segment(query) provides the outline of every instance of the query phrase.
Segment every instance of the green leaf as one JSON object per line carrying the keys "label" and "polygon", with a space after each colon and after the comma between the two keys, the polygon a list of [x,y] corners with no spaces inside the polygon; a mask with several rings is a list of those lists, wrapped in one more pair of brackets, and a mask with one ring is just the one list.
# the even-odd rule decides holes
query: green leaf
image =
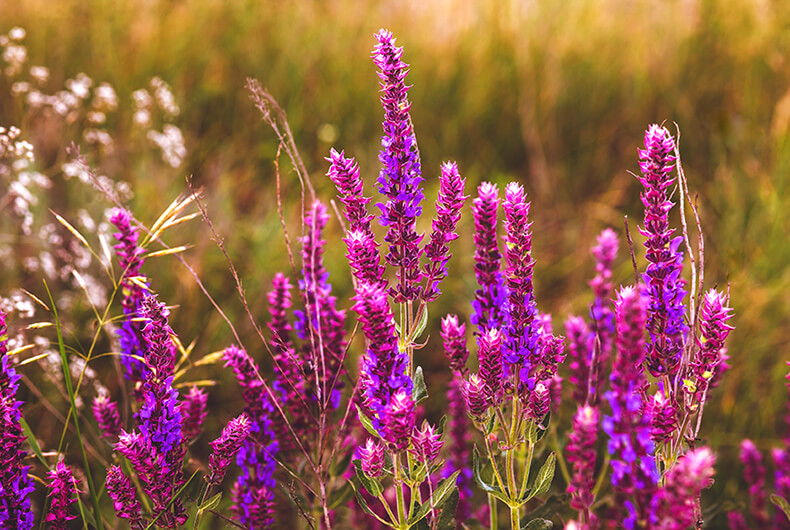
{"label": "green leaf", "polygon": [[346,481],[343,486],[330,493],[328,500],[328,508],[332,510],[336,509],[345,504],[350,500],[354,493],[354,489],[351,481]]}
{"label": "green leaf", "polygon": [[418,522],[430,512],[432,507],[436,509],[440,508],[449,497],[453,489],[457,490],[456,483],[457,477],[461,471],[456,471],[455,473],[443,481],[433,493],[432,499],[430,498],[420,506],[416,513],[410,518],[407,524],[410,526]]}
{"label": "green leaf", "polygon": [[496,414],[491,414],[491,415],[485,427],[485,434],[487,435],[492,433],[495,427],[496,423]]}
{"label": "green leaf", "polygon": [[553,525],[552,521],[545,519],[532,519],[521,526],[521,530],[549,530],[553,528]]}
{"label": "green leaf", "polygon": [[786,517],[790,520],[790,505],[787,500],[780,496],[775,494],[771,494],[770,499],[772,503],[782,510]]}
{"label": "green leaf", "polygon": [[540,441],[547,433],[551,418],[551,409],[543,419],[538,426],[538,432],[536,441]]}
{"label": "green leaf", "polygon": [[447,421],[447,416],[443,415],[440,419],[436,429],[437,434],[441,435],[440,436],[444,434]]}
{"label": "green leaf", "polygon": [[526,432],[526,438],[529,443],[534,445],[538,440],[538,427],[535,421],[530,420]]}
{"label": "green leaf", "polygon": [[378,497],[383,492],[383,488],[380,482],[374,478],[367,477],[361,468],[361,461],[357,459],[354,462],[356,470],[356,475],[362,485],[371,496]]}
{"label": "green leaf", "polygon": [[213,496],[204,503],[198,507],[198,510],[202,512],[211,510],[217,506],[220,502],[222,498],[222,491]]}
{"label": "green leaf", "polygon": [[524,503],[535,497],[546,493],[550,488],[553,480],[555,469],[556,456],[554,452],[549,454],[549,455],[544,464],[538,472],[536,477],[532,485],[521,502]]}
{"label": "green leaf", "polygon": [[418,521],[414,524],[409,527],[409,530],[430,530],[430,527],[428,523],[426,518],[423,518]]}
{"label": "green leaf", "polygon": [[29,426],[23,417],[20,414],[20,424],[22,428],[27,440],[36,456],[42,463],[48,471],[49,470],[49,466],[43,455],[39,445]]}
{"label": "green leaf", "polygon": [[412,399],[415,405],[419,403],[428,397],[427,389],[424,380],[423,371],[422,367],[418,366],[415,371],[413,381]]}
{"label": "green leaf", "polygon": [[359,406],[355,405],[357,409],[358,415],[360,422],[365,429],[372,435],[377,438],[381,437],[380,436],[374,427],[371,421],[361,410]]}
{"label": "green leaf", "polygon": [[457,526],[456,519],[456,515],[459,498],[459,492],[458,488],[455,488],[451,491],[450,495],[444,505],[437,521],[436,530],[454,530]]}
{"label": "green leaf", "polygon": [[[371,509],[364,498],[360,493],[359,490],[354,487],[354,492],[357,502],[364,512],[376,518],[383,524],[387,526],[393,526],[391,522],[388,522],[383,519],[373,511]],[[352,485],[353,488],[353,482]]]}
{"label": "green leaf", "polygon": [[493,480],[493,470],[489,461],[482,463],[481,459],[476,447],[474,448],[473,468],[473,473],[476,481],[481,488],[488,493],[501,500],[505,503],[509,505],[511,502],[506,493],[500,490],[500,488],[496,484],[488,482],[487,476]]}
{"label": "green leaf", "polygon": [[422,307],[422,311],[420,320],[417,324],[414,332],[412,335],[413,339],[420,337],[425,330],[427,326],[428,320],[428,312],[427,305]]}

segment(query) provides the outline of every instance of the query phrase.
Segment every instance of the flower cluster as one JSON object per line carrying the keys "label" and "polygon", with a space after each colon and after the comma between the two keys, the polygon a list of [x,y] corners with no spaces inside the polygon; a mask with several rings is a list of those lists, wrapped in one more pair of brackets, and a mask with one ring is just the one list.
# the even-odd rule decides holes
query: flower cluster
{"label": "flower cluster", "polygon": [[384,239],[389,245],[386,257],[388,263],[397,269],[399,282],[392,292],[396,302],[414,300],[419,294],[418,284],[421,278],[419,262],[422,252],[420,243],[423,236],[416,231],[416,220],[421,214],[424,195],[420,185],[422,180],[419,154],[409,112],[410,104],[407,98],[408,87],[405,82],[409,66],[402,61],[403,48],[396,46],[393,34],[385,29],[376,34],[377,43],[373,55],[374,62],[378,68],[382,92],[381,101],[385,111],[385,118],[383,123],[384,135],[381,140],[382,148],[379,157],[382,167],[378,180],[379,191],[388,199],[386,203],[379,203],[382,212],[380,222],[389,229]]}
{"label": "flower cluster", "polygon": [[476,324],[481,333],[487,329],[504,326],[507,296],[503,277],[500,269],[502,256],[499,250],[497,234],[497,212],[500,200],[498,189],[494,184],[483,182],[478,189],[478,197],[473,200],[472,210],[475,228],[475,274],[479,287],[475,293],[475,298],[472,303],[474,312],[471,318],[472,323]]}
{"label": "flower cluster", "polygon": [[48,473],[48,477],[50,481],[48,485],[48,496],[51,500],[50,508],[46,518],[50,528],[58,530],[66,530],[68,527],[68,521],[75,519],[77,516],[70,513],[70,507],[77,500],[73,497],[78,490],[76,481],[70,468],[61,461],[59,461],[53,470]]}
{"label": "flower cluster", "polygon": [[599,343],[599,347],[593,372],[597,376],[594,382],[596,392],[602,392],[604,382],[611,356],[615,331],[614,313],[611,304],[611,297],[613,286],[611,281],[612,273],[612,265],[617,256],[619,245],[617,235],[611,228],[606,228],[597,237],[597,244],[591,249],[596,261],[596,275],[589,283],[595,294],[595,300],[591,310],[592,323]]}
{"label": "flower cluster", "polygon": [[584,528],[591,530],[598,528],[597,518],[590,509],[594,499],[593,492],[595,481],[594,475],[596,459],[596,451],[595,447],[601,414],[596,406],[584,405],[579,407],[572,423],[572,430],[566,450],[567,462],[573,466],[573,475],[567,490],[572,495],[571,506],[580,512],[580,525]]}
{"label": "flower cluster", "polygon": [[603,428],[609,437],[608,449],[612,457],[612,483],[619,497],[618,505],[625,506],[627,513],[623,521],[625,528],[633,529],[645,525],[649,520],[651,499],[656,489],[659,476],[653,452],[654,447],[650,437],[650,418],[644,416],[642,394],[646,381],[642,366],[645,356],[644,341],[643,337],[647,315],[644,299],[639,289],[632,287],[624,287],[618,293],[615,309],[617,328],[617,355],[614,360],[610,381],[611,389],[605,395],[613,414],[603,418]]}
{"label": "flower cluster", "polygon": [[246,405],[244,413],[249,420],[249,433],[237,453],[236,460],[242,471],[235,483],[232,491],[233,509],[242,524],[249,528],[269,528],[273,522],[275,482],[273,475],[276,468],[276,457],[279,447],[274,428],[275,407],[271,399],[273,395],[268,391],[257,366],[245,351],[235,346],[231,346],[224,351],[224,357],[228,366],[232,367],[242,391]]}
{"label": "flower cluster", "polygon": [[140,359],[144,358],[145,343],[142,336],[142,323],[139,312],[139,307],[144,297],[144,291],[139,280],[141,268],[144,262],[142,255],[143,251],[138,245],[138,228],[133,225],[133,215],[127,210],[117,209],[109,220],[118,230],[114,237],[119,241],[114,247],[122,272],[120,283],[122,295],[122,306],[125,318],[118,330],[121,352],[121,360],[125,367],[127,379],[134,384],[141,383],[144,377],[144,364]]}
{"label": "flower cluster", "polygon": [[7,344],[8,340],[7,327],[4,314],[0,311],[0,431],[3,435],[0,441],[0,527],[24,530],[32,528],[34,523],[34,516],[31,506],[30,495],[34,489],[33,479],[28,474],[29,466],[23,464],[26,453],[22,448],[24,437],[21,425],[21,402],[16,399],[19,376],[11,365],[11,361],[7,354]]}
{"label": "flower cluster", "polygon": [[641,198],[645,208],[644,227],[640,227],[640,231],[645,237],[646,258],[649,263],[644,276],[649,296],[647,328],[651,338],[648,348],[647,365],[653,376],[674,375],[678,370],[687,328],[683,316],[685,308],[683,300],[686,294],[682,275],[683,255],[679,248],[683,241],[683,236],[672,237],[675,230],[669,226],[669,213],[673,204],[669,199],[669,189],[676,180],[670,175],[675,165],[675,141],[664,127],[654,124],[649,127],[645,134],[645,149],[639,152],[642,175],[639,179],[644,188]]}

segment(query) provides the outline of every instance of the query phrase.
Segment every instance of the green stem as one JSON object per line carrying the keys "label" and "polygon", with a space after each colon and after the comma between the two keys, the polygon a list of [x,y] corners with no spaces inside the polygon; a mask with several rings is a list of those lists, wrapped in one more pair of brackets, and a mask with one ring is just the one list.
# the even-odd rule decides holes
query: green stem
{"label": "green stem", "polygon": [[523,476],[522,485],[519,494],[519,498],[523,497],[526,491],[530,472],[532,462],[534,454],[534,444],[530,442],[528,444],[528,453],[525,467],[525,471]]}
{"label": "green stem", "polygon": [[489,493],[488,495],[488,499],[490,515],[490,530],[498,530],[498,523],[496,499],[494,496]]}
{"label": "green stem", "polygon": [[403,489],[403,484],[400,457],[400,453],[396,453],[393,464],[396,493],[396,499],[398,523],[398,528],[406,529],[407,517]]}
{"label": "green stem", "polygon": [[490,444],[488,437],[484,437],[485,439],[486,449],[495,475],[500,488],[504,492],[506,489],[497,465],[496,460],[493,453],[493,450]]}
{"label": "green stem", "polygon": [[518,503],[518,493],[516,489],[516,483],[514,467],[514,447],[509,447],[506,452],[506,468],[508,487],[508,493],[510,500],[510,517],[512,530],[520,530],[520,519]]}
{"label": "green stem", "polygon": [[203,490],[203,492],[197,505],[197,512],[194,519],[193,524],[193,530],[196,530],[199,526],[203,513],[201,507],[205,502],[211,487],[209,484],[206,484]]}

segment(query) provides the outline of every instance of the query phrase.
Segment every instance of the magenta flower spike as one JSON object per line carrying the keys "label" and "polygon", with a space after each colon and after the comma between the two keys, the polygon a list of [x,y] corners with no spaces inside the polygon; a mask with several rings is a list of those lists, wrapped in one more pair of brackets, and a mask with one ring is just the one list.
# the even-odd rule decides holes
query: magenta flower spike
{"label": "magenta flower spike", "polygon": [[409,113],[410,103],[407,98],[408,87],[405,82],[409,66],[402,61],[403,48],[395,46],[395,39],[390,31],[382,29],[376,35],[377,42],[372,57],[379,70],[381,90],[381,102],[385,111],[383,126],[384,134],[381,141],[382,147],[379,157],[382,167],[378,180],[379,191],[387,197],[387,202],[377,204],[381,210],[380,223],[388,228],[384,240],[389,244],[386,261],[397,269],[398,284],[391,289],[395,302],[415,300],[420,292],[418,285],[422,278],[419,262],[423,250],[419,247],[423,235],[416,232],[416,219],[421,214],[424,195],[420,185],[422,180],[418,149]]}
{"label": "magenta flower spike", "polygon": [[406,393],[411,393],[412,382],[408,373],[408,359],[405,352],[399,352],[394,319],[388,301],[387,293],[381,285],[360,283],[356,287],[355,303],[353,309],[358,313],[363,333],[368,341],[368,348],[363,363],[361,375],[362,380],[363,398],[366,407],[375,414],[371,420],[382,435],[384,410],[390,406],[393,395],[402,390]]}
{"label": "magenta flower spike", "polygon": [[333,147],[330,151],[330,157],[325,159],[331,163],[327,174],[337,188],[340,200],[345,206],[345,217],[348,224],[347,228],[348,232],[359,231],[365,233],[372,233],[370,227],[373,216],[368,214],[366,207],[371,199],[363,196],[363,182],[359,172],[359,166],[354,158],[346,158],[343,151],[338,152]]}
{"label": "magenta flower spike", "polygon": [[482,380],[484,384],[484,390],[488,403],[496,407],[502,402],[504,373],[503,372],[502,341],[502,335],[499,330],[495,328],[491,328],[480,335],[478,352],[479,366],[479,376]]}
{"label": "magenta flower spike", "polygon": [[427,423],[427,420],[419,430],[415,429],[412,434],[412,443],[410,451],[417,461],[423,464],[430,464],[434,462],[438,456],[443,446],[443,442],[441,438],[441,434],[437,433],[434,427]]}
{"label": "magenta flower spike", "polygon": [[459,501],[457,509],[457,516],[460,520],[469,515],[469,505],[473,495],[472,487],[473,481],[473,475],[470,463],[470,423],[463,391],[464,379],[456,373],[448,384],[447,397],[449,436],[450,440],[448,461],[443,471],[444,476],[450,476],[456,469],[461,471],[457,479],[457,485],[459,489]]}
{"label": "magenta flower spike", "polygon": [[139,502],[136,498],[136,492],[129,479],[117,465],[111,465],[107,472],[106,484],[106,488],[108,495],[112,500],[114,509],[117,517],[128,520],[132,526],[138,526],[142,524],[140,511],[141,507]]}
{"label": "magenta flower spike", "polygon": [[488,408],[489,404],[486,391],[485,384],[478,374],[472,373],[464,383],[462,388],[463,394],[469,414],[476,419],[481,419],[485,414]]}
{"label": "magenta flower spike", "polygon": [[741,444],[740,453],[740,461],[744,468],[743,478],[749,488],[749,496],[748,513],[756,528],[767,528],[770,524],[766,511],[766,501],[765,480],[766,470],[763,464],[763,458],[759,451],[753,442],[748,439],[744,439]]}
{"label": "magenta flower spike", "polygon": [[437,216],[433,221],[433,230],[429,241],[426,245],[424,251],[428,260],[423,271],[427,281],[422,296],[424,301],[429,302],[435,300],[440,293],[438,285],[447,275],[447,263],[451,255],[449,251],[449,243],[459,237],[455,232],[457,224],[460,218],[460,211],[467,197],[464,193],[465,180],[460,177],[457,166],[454,162],[447,162],[441,165],[440,187],[436,203]]}
{"label": "magenta flower spike", "polygon": [[120,414],[116,403],[110,399],[106,391],[98,394],[94,399],[92,405],[92,411],[96,420],[103,437],[113,440],[117,439],[122,429]]}
{"label": "magenta flower spike", "polygon": [[565,452],[567,461],[572,467],[573,471],[572,478],[567,490],[572,495],[571,506],[580,512],[580,522],[583,528],[594,530],[599,527],[597,517],[589,510],[594,500],[593,490],[595,485],[596,444],[600,418],[600,413],[597,407],[586,405],[580,405],[572,421],[572,429]]}
{"label": "magenta flower spike", "polygon": [[576,403],[583,404],[587,402],[590,389],[590,373],[594,342],[594,335],[582,317],[570,315],[565,322],[565,328],[568,341],[568,351],[570,375],[568,379],[573,390],[573,398]]}
{"label": "magenta flower spike", "polygon": [[[223,355],[227,363],[234,371],[246,404],[244,412],[250,421],[249,436],[242,444],[236,456],[236,462],[241,468],[241,474],[235,482],[231,492],[233,511],[244,526],[250,528],[269,528],[273,524],[275,483],[274,474],[277,466],[276,459],[279,448],[274,419],[277,413],[265,388],[265,383],[260,379],[257,366],[245,351],[235,346],[227,347]],[[290,430],[284,436],[291,437]]]}
{"label": "magenta flower spike", "polygon": [[613,287],[612,282],[612,265],[617,255],[619,245],[617,235],[610,227],[600,233],[597,238],[597,243],[591,250],[596,262],[596,276],[590,281],[590,285],[595,295],[595,300],[591,312],[592,322],[600,342],[600,349],[596,362],[596,366],[592,368],[592,373],[597,375],[596,380],[591,383],[595,385],[595,395],[600,395],[603,391],[606,376],[611,359],[615,330],[614,313],[611,300]]}
{"label": "magenta flower spike", "polygon": [[456,376],[465,376],[468,371],[466,365],[469,354],[466,342],[466,329],[464,323],[460,323],[457,315],[448,314],[441,322],[441,333],[445,354],[449,362],[451,370]]}
{"label": "magenta flower spike", "polygon": [[239,451],[242,445],[246,440],[250,433],[250,420],[244,413],[240,416],[233,419],[225,426],[220,437],[210,443],[213,450],[209,458],[209,468],[210,474],[206,475],[206,480],[209,485],[216,485],[220,484],[231,462]]}
{"label": "magenta flower spike", "polygon": [[145,345],[142,335],[142,328],[143,324],[139,319],[139,306],[145,296],[145,292],[138,282],[132,281],[132,278],[139,277],[141,268],[144,262],[143,249],[138,246],[138,228],[133,225],[133,217],[130,211],[120,209],[115,209],[109,221],[119,230],[114,236],[119,241],[114,247],[118,259],[122,274],[120,283],[122,295],[122,306],[125,317],[117,331],[119,338],[121,353],[121,360],[125,368],[125,375],[131,383],[136,384],[143,382],[145,367],[139,359],[144,357]]}
{"label": "magenta flower spike", "polygon": [[650,341],[648,345],[647,366],[654,376],[674,375],[678,370],[687,328],[683,316],[685,311],[684,298],[686,293],[684,289],[685,282],[681,276],[683,260],[683,255],[679,248],[683,241],[683,236],[673,237],[674,230],[669,225],[669,213],[673,205],[669,198],[670,187],[676,180],[670,175],[675,166],[675,141],[665,128],[654,124],[649,127],[645,134],[645,149],[639,152],[642,175],[639,179],[644,188],[641,198],[645,208],[644,227],[640,227],[640,231],[646,238],[645,245],[648,264],[644,277],[649,296],[647,328],[650,332]]}
{"label": "magenta flower spike", "polygon": [[638,289],[630,286],[621,288],[615,306],[617,329],[617,351],[610,380],[610,390],[605,395],[612,410],[612,416],[605,416],[602,423],[603,429],[609,437],[608,450],[612,457],[612,484],[617,495],[617,506],[625,506],[624,527],[628,529],[638,528],[647,524],[650,519],[650,504],[655,493],[659,477],[653,453],[654,445],[650,438],[651,430],[651,418],[644,414],[642,398],[643,389],[647,382],[642,367],[645,356],[644,337],[647,316],[644,297]]}
{"label": "magenta flower spike", "polygon": [[494,327],[499,327],[505,325],[507,295],[501,270],[502,255],[499,250],[497,234],[497,212],[500,201],[498,189],[494,184],[484,182],[478,188],[478,197],[473,200],[472,209],[475,228],[475,274],[479,287],[475,294],[475,298],[472,303],[474,311],[471,320],[477,326],[480,333]]}
{"label": "magenta flower spike", "polygon": [[506,188],[503,208],[505,215],[506,242],[505,253],[507,264],[505,279],[508,291],[508,311],[510,322],[504,332],[504,358],[509,365],[521,367],[522,380],[526,380],[530,363],[535,362],[534,356],[536,352],[539,334],[535,321],[537,313],[533,292],[532,276],[534,263],[531,256],[531,223],[528,219],[530,204],[526,199],[523,187],[516,183],[510,183]]}
{"label": "magenta flower spike", "polygon": [[71,512],[70,507],[76,500],[74,497],[78,492],[77,484],[70,468],[60,461],[53,470],[46,474],[49,480],[47,497],[49,498],[51,503],[46,519],[49,528],[57,530],[67,530],[69,521],[78,517]]}
{"label": "magenta flower spike", "polygon": [[690,451],[681,457],[667,473],[665,486],[654,499],[654,527],[670,530],[685,530],[694,524],[699,518],[696,500],[703,489],[707,488],[711,485],[714,472],[715,456],[708,447],[701,447]]}
{"label": "magenta flower spike", "polygon": [[189,390],[184,396],[184,400],[180,403],[179,408],[182,418],[183,423],[182,428],[182,435],[183,439],[186,443],[190,443],[198,437],[202,431],[203,424],[208,414],[207,402],[208,396],[206,392],[196,386],[191,386]]}
{"label": "magenta flower spike", "polygon": [[0,445],[0,528],[13,528],[23,530],[30,530],[34,524],[34,514],[32,510],[30,496],[34,489],[33,479],[28,474],[29,466],[22,465],[27,454],[22,448],[25,438],[21,425],[21,402],[16,399],[16,394],[20,377],[13,368],[7,353],[8,336],[5,316],[0,310],[0,431],[2,438]]}
{"label": "magenta flower spike", "polygon": [[337,308],[337,298],[331,295],[331,286],[328,282],[328,274],[323,263],[323,249],[326,244],[323,235],[329,216],[325,205],[319,201],[315,201],[305,215],[305,234],[302,239],[302,247],[303,277],[300,283],[305,310],[294,312],[296,318],[295,329],[299,338],[309,343],[308,354],[309,363],[317,374],[310,378],[311,385],[310,390],[318,403],[320,411],[328,407],[333,409],[339,407],[343,368],[342,361],[346,344],[344,336],[345,311]]}
{"label": "magenta flower spike", "polygon": [[364,474],[371,478],[377,478],[383,475],[385,462],[384,451],[384,446],[371,438],[368,438],[364,446],[359,447],[359,453],[361,461],[361,467]]}
{"label": "magenta flower spike", "polygon": [[646,409],[651,420],[651,439],[656,444],[663,444],[671,441],[678,426],[677,407],[673,400],[667,398],[663,390],[659,389],[654,395],[647,398]]}
{"label": "magenta flower spike", "polygon": [[382,434],[382,438],[387,442],[389,449],[396,452],[406,450],[415,427],[415,405],[411,398],[410,393],[402,389],[392,395],[389,405],[381,412]]}
{"label": "magenta flower spike", "polygon": [[699,348],[697,355],[691,362],[691,370],[695,377],[696,392],[703,396],[716,374],[722,361],[722,354],[727,336],[733,328],[728,322],[732,315],[730,314],[731,308],[726,306],[727,302],[724,294],[711,289],[704,296],[700,313],[700,326],[701,336],[696,340]]}

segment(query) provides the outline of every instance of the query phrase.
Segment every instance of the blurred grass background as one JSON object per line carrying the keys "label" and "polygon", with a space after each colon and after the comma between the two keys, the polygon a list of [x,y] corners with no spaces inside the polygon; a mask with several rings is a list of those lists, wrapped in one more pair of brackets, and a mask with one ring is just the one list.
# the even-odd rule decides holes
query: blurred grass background
{"label": "blurred grass background", "polygon": [[[540,308],[554,315],[556,331],[569,312],[583,313],[592,296],[585,283],[594,274],[589,249],[599,231],[609,225],[623,235],[623,215],[629,215],[633,236],[641,219],[638,183],[626,170],[638,171],[637,154],[645,127],[654,121],[681,126],[681,152],[690,187],[698,193],[706,242],[707,286],[730,287],[735,328],[728,343],[732,368],[706,409],[703,433],[722,454],[717,487],[736,494],[738,466],[732,466],[740,439],[748,434],[763,450],[780,443],[787,400],[784,379],[790,320],[790,191],[787,184],[790,167],[790,3],[766,0],[698,1],[597,0],[480,2],[471,0],[411,1],[332,0],[289,2],[265,0],[59,0],[0,1],[0,33],[16,25],[26,28],[29,63],[49,66],[55,85],[82,71],[117,88],[122,111],[133,91],[157,75],[172,85],[182,112],[178,121],[190,150],[184,167],[167,171],[148,158],[127,156],[121,135],[114,155],[102,161],[101,172],[130,182],[135,193],[131,206],[138,218],[150,224],[185,185],[184,175],[192,175],[240,273],[253,309],[265,320],[264,293],[274,272],[289,267],[276,207],[273,176],[277,139],[261,119],[243,87],[246,76],[256,77],[283,105],[320,199],[334,198],[324,159],[332,145],[359,159],[369,196],[374,190],[382,113],[378,101],[378,79],[369,56],[379,27],[394,31],[410,65],[412,114],[420,147],[429,203],[433,200],[440,161],[457,160],[471,194],[481,180],[523,182],[532,199],[536,288]],[[197,338],[204,354],[230,342],[230,332],[176,262],[171,267],[147,266],[154,286],[168,302],[180,304],[172,323],[184,342]],[[256,344],[223,259],[205,229],[196,222],[175,237],[195,245],[186,256],[255,349]],[[468,315],[473,288],[471,237],[462,237],[455,245],[450,277],[431,313],[433,330],[446,310]],[[346,301],[350,286],[339,226],[332,220],[327,261],[337,295]],[[283,198],[293,237],[298,231],[299,188],[293,172],[283,165]],[[446,378],[436,332],[424,360],[435,375],[429,384],[437,397]],[[42,167],[54,163],[64,146],[42,134],[34,138]],[[18,109],[5,90],[0,95],[0,125],[14,123]],[[626,284],[633,277],[624,238],[615,280]],[[60,213],[79,208],[83,197],[57,196]],[[6,291],[14,281],[40,290],[40,281],[6,272]],[[467,208],[460,231],[471,234],[471,215]],[[421,225],[429,231],[428,207]]]}

